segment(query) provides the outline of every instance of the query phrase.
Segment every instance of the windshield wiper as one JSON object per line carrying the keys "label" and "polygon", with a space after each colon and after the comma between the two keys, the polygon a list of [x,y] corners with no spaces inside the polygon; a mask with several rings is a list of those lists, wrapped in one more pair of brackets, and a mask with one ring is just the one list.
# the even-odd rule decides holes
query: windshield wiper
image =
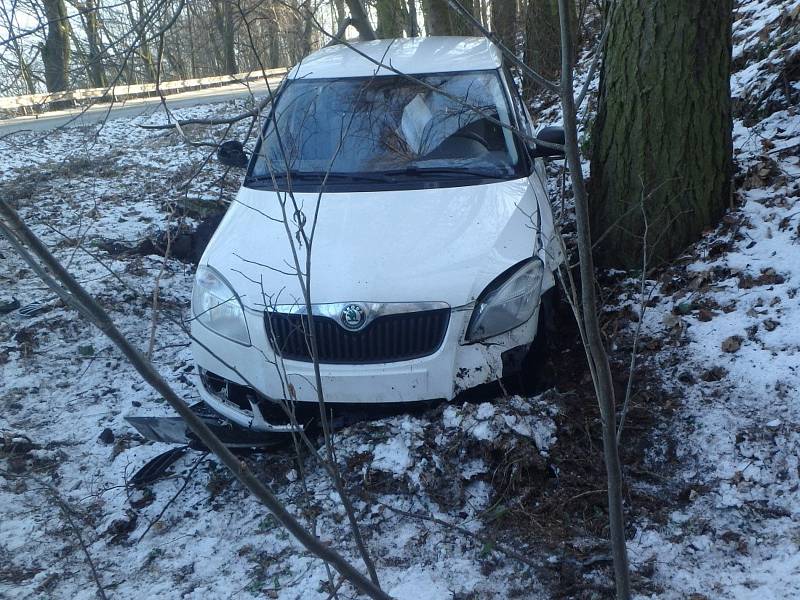
{"label": "windshield wiper", "polygon": [[430,174],[444,174],[463,175],[495,179],[499,179],[508,175],[508,172],[493,171],[489,171],[472,168],[442,167],[422,167],[412,165],[401,169],[395,169],[382,172],[387,176]]}
{"label": "windshield wiper", "polygon": [[[274,179],[282,181],[288,179],[302,181],[312,181],[320,183],[324,181],[329,182],[347,182],[356,181],[385,182],[386,180],[382,173],[369,174],[357,173],[332,172],[328,173],[316,171],[296,171],[292,170],[287,172],[274,172]],[[273,176],[269,174],[263,175],[253,176],[248,180],[253,182],[264,181],[271,181]]]}

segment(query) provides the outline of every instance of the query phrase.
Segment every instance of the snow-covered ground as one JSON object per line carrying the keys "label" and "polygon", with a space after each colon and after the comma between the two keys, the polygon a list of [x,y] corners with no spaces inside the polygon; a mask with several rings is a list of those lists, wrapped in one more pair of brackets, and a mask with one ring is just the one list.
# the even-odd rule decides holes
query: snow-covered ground
{"label": "snow-covered ground", "polygon": [[800,597],[800,326],[800,106],[800,85],[797,80],[779,84],[783,67],[800,54],[800,2],[741,2],[734,34],[734,64],[741,66],[732,79],[732,94],[742,105],[734,130],[735,156],[739,167],[737,208],[726,215],[722,224],[665,273],[653,293],[661,300],[645,313],[644,330],[651,336],[671,339],[673,344],[652,362],[684,401],[672,425],[681,469],[677,475],[686,499],[662,528],[640,522],[630,545],[632,560],[654,565],[654,578],[677,597],[777,599]]}
{"label": "snow-covered ground", "polygon": [[[14,310],[0,317],[0,427],[4,435],[0,471],[0,593],[3,597],[92,598],[96,595],[87,553],[109,597],[173,598],[328,598],[332,587],[323,563],[314,559],[283,531],[263,508],[240,489],[225,470],[204,455],[191,452],[177,462],[167,479],[138,489],[128,483],[134,471],[169,447],[143,441],[122,418],[127,414],[169,414],[162,400],[144,383],[99,331],[87,325],[48,292],[3,239],[0,302],[44,303],[43,312],[30,318]],[[108,254],[109,241],[135,247],[142,239],[197,213],[181,209],[230,197],[236,185],[213,160],[199,171],[209,150],[186,145],[173,133],[140,129],[141,120],[122,119],[98,128],[58,130],[43,138],[18,133],[0,148],[0,184],[29,224],[80,281],[108,309],[118,326],[141,348],[147,348],[150,333],[152,290],[160,270],[160,311],[153,360],[166,379],[190,402],[197,399],[187,337],[180,326],[180,315],[188,308],[193,266],[154,255]],[[493,550],[491,542],[461,534],[431,521],[400,515],[398,509],[477,531],[490,504],[493,473],[484,457],[517,452],[532,458],[545,456],[556,431],[551,403],[513,398],[494,404],[451,406],[419,416],[399,416],[337,432],[337,453],[350,487],[364,496],[354,500],[369,548],[378,566],[384,588],[398,598],[452,598],[454,594],[504,597],[541,588],[529,567]],[[283,451],[246,458],[296,515],[321,538],[358,563],[357,554],[331,481],[311,459]],[[243,107],[224,105],[178,111],[179,119],[237,112]],[[206,133],[184,129],[198,140]],[[170,220],[171,205],[180,207]],[[339,594],[352,595],[345,584]]]}
{"label": "snow-covered ground", "polygon": [[[645,454],[655,465],[668,445],[671,471],[649,478],[625,463],[630,489],[660,500],[665,514],[631,503],[629,546],[636,590],[645,598],[800,598],[800,404],[800,114],[785,100],[786,85],[773,85],[784,63],[800,51],[800,0],[749,0],[738,3],[735,32],[733,92],[740,106],[735,127],[738,201],[719,226],[653,282],[652,301],[644,316],[642,367],[662,393],[643,397],[675,400],[668,419],[654,407],[636,405],[630,416],[649,410],[660,416]],[[88,555],[109,598],[330,598],[332,587],[324,565],[304,551],[214,460],[194,451],[182,456],[163,480],[137,489],[128,483],[134,471],[169,447],[143,441],[123,420],[125,414],[165,414],[169,411],[99,332],[61,306],[0,238],[0,302],[45,302],[45,311],[30,318],[12,310],[0,320],[0,598],[96,598]],[[536,398],[513,397],[478,403],[459,402],[425,412],[354,425],[336,433],[337,455],[384,589],[404,599],[595,597],[607,591],[609,572],[598,529],[575,539],[569,522],[603,522],[602,493],[592,479],[568,478],[579,450],[591,454],[593,420],[574,419],[576,405],[591,401],[560,388]],[[147,348],[152,317],[151,297],[159,271],[161,307],[153,359],[163,376],[189,401],[196,399],[190,353],[178,319],[188,306],[193,267],[154,255],[108,253],[108,241],[133,245],[179,221],[194,224],[201,207],[230,198],[237,185],[201,147],[188,146],[173,133],[140,129],[141,120],[120,119],[98,128],[60,130],[46,135],[19,134],[0,140],[0,192],[110,312],[121,329],[141,348]],[[362,567],[332,482],[311,458],[286,451],[242,457],[310,529]],[[243,107],[226,104],[178,111],[181,118],[237,113]],[[635,282],[628,282],[610,307],[639,311]],[[582,484],[565,496],[545,495],[577,481]],[[188,127],[192,140],[204,139],[209,129]],[[338,597],[356,596],[346,584]],[[786,84],[799,96],[797,80]],[[244,123],[232,135],[244,136]]]}

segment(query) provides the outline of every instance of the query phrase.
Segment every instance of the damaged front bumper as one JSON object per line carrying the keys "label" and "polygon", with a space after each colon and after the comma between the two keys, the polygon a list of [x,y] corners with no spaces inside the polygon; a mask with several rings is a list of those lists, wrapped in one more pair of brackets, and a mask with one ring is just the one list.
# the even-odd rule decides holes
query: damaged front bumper
{"label": "damaged front bumper", "polygon": [[[228,420],[221,418],[219,414],[211,410],[202,402],[189,407],[222,443],[231,448],[262,448],[282,445],[286,441],[285,431],[271,432],[244,427]],[[165,443],[185,445],[196,449],[203,448],[202,444],[189,428],[183,418],[163,416],[141,416],[129,415],[124,418],[131,425],[147,440]]]}
{"label": "damaged front bumper", "polygon": [[[480,343],[464,344],[464,336],[472,311],[471,305],[452,310],[444,340],[433,354],[409,360],[375,364],[320,364],[323,396],[327,405],[382,405],[451,399],[464,390],[497,380],[519,368],[520,360],[537,334],[538,311],[524,324],[508,332]],[[245,311],[252,346],[246,347],[217,335],[195,321],[192,325],[192,350],[200,375],[196,383],[201,399],[214,410],[237,425],[258,431],[287,432],[319,415],[318,400],[313,363],[281,359],[273,353],[263,321],[263,313]],[[289,410],[295,418],[287,416]]]}

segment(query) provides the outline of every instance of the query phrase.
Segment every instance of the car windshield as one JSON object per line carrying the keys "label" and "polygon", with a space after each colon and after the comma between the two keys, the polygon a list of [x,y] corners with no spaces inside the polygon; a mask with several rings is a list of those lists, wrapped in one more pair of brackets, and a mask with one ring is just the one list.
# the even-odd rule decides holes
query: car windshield
{"label": "car windshield", "polygon": [[296,80],[289,82],[277,101],[273,116],[268,120],[256,162],[250,175],[252,181],[291,177],[298,181],[316,178],[317,182],[327,173],[329,182],[345,181],[400,181],[404,179],[481,178],[509,179],[519,171],[519,155],[512,130],[502,125],[511,125],[508,104],[497,71],[416,75],[417,82],[402,76],[383,76],[329,80]]}

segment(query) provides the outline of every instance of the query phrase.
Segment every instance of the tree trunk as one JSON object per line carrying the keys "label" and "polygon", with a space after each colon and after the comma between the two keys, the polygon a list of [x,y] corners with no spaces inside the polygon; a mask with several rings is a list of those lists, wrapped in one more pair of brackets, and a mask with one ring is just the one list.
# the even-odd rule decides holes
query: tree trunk
{"label": "tree trunk", "polygon": [[598,259],[605,265],[640,269],[644,242],[653,265],[669,260],[698,238],[702,230],[717,220],[730,200],[732,167],[732,124],[730,90],[732,0],[618,0],[606,44],[597,116],[592,136],[591,187],[592,225],[595,241],[605,235],[597,249]]}
{"label": "tree trunk", "polygon": [[347,17],[347,13],[344,0],[334,0],[333,4],[335,9],[336,17],[336,24],[340,23]]}
{"label": "tree trunk", "polygon": [[376,33],[379,39],[387,39],[403,37],[403,33],[405,17],[404,13],[402,0],[377,0],[376,5],[377,18],[378,20]]}
{"label": "tree trunk", "polygon": [[516,52],[517,45],[516,30],[516,25],[517,11],[516,0],[492,0],[490,5],[491,15],[491,31],[497,35],[504,46],[513,52]]}
{"label": "tree trunk", "polygon": [[359,32],[359,38],[366,41],[376,39],[376,34],[371,24],[367,13],[361,0],[346,0],[347,5],[350,12],[353,27]]}
{"label": "tree trunk", "polygon": [[[560,70],[561,56],[560,50],[561,38],[559,28],[558,0],[528,0],[525,27],[525,46],[524,59],[526,64],[545,77],[552,80],[557,79]],[[569,5],[572,28],[572,35],[571,39],[575,40],[577,31],[577,14],[575,2],[571,1]],[[530,93],[531,81],[526,79],[525,84],[526,95]],[[574,56],[575,44],[574,45],[569,56]]]}
{"label": "tree trunk", "polygon": [[91,87],[101,88],[106,86],[107,82],[102,60],[102,53],[99,29],[99,13],[96,0],[86,0],[85,5],[82,7],[87,11],[84,16],[84,27],[87,40],[88,52],[88,63],[86,66],[87,75]]}
{"label": "tree trunk", "polygon": [[[450,9],[449,16],[451,23],[451,29],[454,35],[469,36],[476,35],[476,33],[468,22],[454,11]],[[465,9],[475,17],[475,0],[460,0],[460,2]],[[477,20],[480,20],[479,11],[478,12]]]}
{"label": "tree trunk", "polygon": [[416,0],[408,0],[407,7],[408,5],[408,16],[406,29],[409,37],[417,37],[420,33],[418,21],[417,8]]}
{"label": "tree trunk", "polygon": [[425,28],[427,36],[445,36],[453,34],[449,8],[446,0],[422,0],[423,11],[425,22]]}
{"label": "tree trunk", "polygon": [[138,49],[138,53],[144,66],[144,80],[148,82],[155,82],[156,76],[156,71],[155,62],[149,46],[146,23],[148,14],[143,0],[137,0],[137,16],[134,18],[131,3],[127,4],[129,15],[132,23],[135,23],[136,39],[134,43]]}
{"label": "tree trunk", "polygon": [[57,92],[67,90],[69,81],[70,38],[71,30],[64,0],[43,0],[44,11],[48,22],[46,40],[41,48],[44,67],[45,81],[48,92]]}
{"label": "tree trunk", "polygon": [[233,0],[218,0],[214,4],[214,9],[216,26],[222,43],[222,68],[224,74],[233,74],[237,73],[237,69],[235,49],[235,33],[233,19]]}
{"label": "tree trunk", "polygon": [[479,10],[480,12],[480,16],[479,20],[484,27],[489,27],[488,8],[488,0],[474,0],[480,4]]}

